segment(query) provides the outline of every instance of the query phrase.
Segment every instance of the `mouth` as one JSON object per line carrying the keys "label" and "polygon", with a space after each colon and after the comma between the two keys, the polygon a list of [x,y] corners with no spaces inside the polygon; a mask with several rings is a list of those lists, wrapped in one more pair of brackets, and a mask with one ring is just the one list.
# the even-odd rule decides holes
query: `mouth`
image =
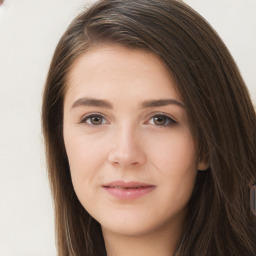
{"label": "mouth", "polygon": [[124,189],[125,190],[129,189],[133,189],[146,188],[146,185],[145,187],[143,186],[129,187],[114,186],[109,186],[109,188]]}
{"label": "mouth", "polygon": [[125,200],[130,200],[138,198],[143,196],[151,192],[155,187],[155,185],[138,182],[129,182],[119,181],[115,181],[109,183],[102,186],[108,193],[116,198]]}

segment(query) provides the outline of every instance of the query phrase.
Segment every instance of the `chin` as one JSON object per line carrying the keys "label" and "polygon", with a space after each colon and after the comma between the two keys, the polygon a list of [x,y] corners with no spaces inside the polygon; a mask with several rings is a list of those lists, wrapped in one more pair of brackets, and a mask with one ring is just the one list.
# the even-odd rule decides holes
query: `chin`
{"label": "chin", "polygon": [[[155,221],[160,219],[157,216],[153,215],[149,218],[145,216],[139,216],[139,214],[131,216],[132,215],[126,216],[120,216],[117,218],[110,216],[110,218],[104,218],[103,220],[99,220],[104,234],[104,231],[109,232],[120,235],[127,236],[143,236],[147,235],[152,234],[158,230],[159,230],[166,226],[166,222],[168,222],[167,220],[163,223]],[[154,216],[154,218],[151,217]]]}
{"label": "chin", "polygon": [[105,225],[101,225],[104,234],[104,231],[123,236],[143,236],[148,234],[152,232],[155,229],[151,226],[147,225],[137,225],[120,223],[120,225],[117,223],[110,225],[103,226]]}

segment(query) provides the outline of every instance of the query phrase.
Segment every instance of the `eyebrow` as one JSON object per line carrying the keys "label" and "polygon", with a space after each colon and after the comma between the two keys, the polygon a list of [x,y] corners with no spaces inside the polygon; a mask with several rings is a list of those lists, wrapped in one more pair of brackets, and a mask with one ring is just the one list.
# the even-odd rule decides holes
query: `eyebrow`
{"label": "eyebrow", "polygon": [[185,108],[185,105],[181,102],[177,100],[173,99],[161,99],[157,100],[148,100],[142,103],[142,108],[147,108],[158,107],[170,105],[176,105],[180,107]]}
{"label": "eyebrow", "polygon": [[[83,97],[77,100],[73,103],[71,109],[81,106],[88,106],[101,107],[111,109],[113,109],[113,106],[109,101],[100,99]],[[165,106],[170,105],[176,105],[180,107],[185,108],[185,105],[181,102],[177,100],[173,99],[159,99],[157,100],[149,100],[145,101],[141,104],[141,108],[149,108]]]}
{"label": "eyebrow", "polygon": [[91,106],[102,107],[110,109],[114,108],[113,107],[113,105],[109,102],[108,101],[94,98],[81,98],[77,100],[76,100],[73,104],[71,108],[72,109],[79,106]]}

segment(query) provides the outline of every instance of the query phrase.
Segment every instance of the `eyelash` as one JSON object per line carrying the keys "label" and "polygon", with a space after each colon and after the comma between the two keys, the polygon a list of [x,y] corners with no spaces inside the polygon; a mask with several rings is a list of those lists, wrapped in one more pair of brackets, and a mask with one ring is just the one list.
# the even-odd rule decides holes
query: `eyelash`
{"label": "eyelash", "polygon": [[[160,126],[167,127],[172,126],[176,124],[178,122],[169,116],[165,114],[161,113],[158,113],[151,116],[146,123],[149,123],[156,126]],[[92,113],[83,117],[81,121],[78,123],[86,124],[89,126],[99,126],[105,124],[109,124],[109,122],[102,114],[98,113]],[[155,118],[162,118],[165,120],[164,124],[155,124],[153,120]],[[93,118],[98,118],[105,121],[98,123],[100,124],[93,124],[91,119]],[[90,122],[87,121],[90,120]],[[152,120],[152,122],[149,121]]]}
{"label": "eyelash", "polygon": [[[81,121],[80,122],[80,123],[84,123],[90,126],[98,126],[100,125],[109,123],[103,115],[99,113],[92,113],[90,114],[89,114],[83,117]],[[105,123],[96,124],[92,124],[91,120],[90,123],[87,121],[93,118],[99,118],[106,121],[103,122]]]}
{"label": "eyelash", "polygon": [[152,125],[159,126],[167,127],[172,126],[178,123],[177,122],[177,121],[172,118],[169,116],[165,114],[161,113],[156,113],[158,114],[153,114],[155,115],[151,116],[149,120],[153,120],[155,118],[162,118],[166,121],[165,122],[164,124],[159,124],[151,123]]}

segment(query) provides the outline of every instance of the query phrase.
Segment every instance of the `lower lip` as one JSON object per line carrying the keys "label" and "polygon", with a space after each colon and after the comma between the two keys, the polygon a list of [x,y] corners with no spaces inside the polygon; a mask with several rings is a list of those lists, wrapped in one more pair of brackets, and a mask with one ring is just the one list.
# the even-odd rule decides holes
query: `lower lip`
{"label": "lower lip", "polygon": [[148,187],[132,188],[128,189],[124,189],[109,187],[103,187],[108,193],[119,199],[129,200],[138,198],[143,196],[151,192],[155,187],[153,186],[146,186]]}

